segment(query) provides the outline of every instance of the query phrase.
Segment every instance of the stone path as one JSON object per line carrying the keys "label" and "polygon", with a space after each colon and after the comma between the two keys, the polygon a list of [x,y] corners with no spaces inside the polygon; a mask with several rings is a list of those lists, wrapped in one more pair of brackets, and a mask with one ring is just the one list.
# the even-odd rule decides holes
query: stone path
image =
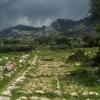
{"label": "stone path", "polygon": [[[2,93],[3,96],[0,97],[0,100],[10,100],[10,96],[16,98],[13,100],[69,100],[76,100],[77,97],[77,100],[80,100],[79,96],[86,98],[91,95],[91,97],[94,96],[99,96],[99,94],[95,92],[87,92],[88,90],[89,89],[85,86],[78,84],[77,81],[76,81],[70,77],[69,77],[71,73],[70,71],[74,69],[75,69],[76,66],[80,66],[79,65],[77,62],[76,65],[72,64],[70,65],[64,66],[65,63],[64,62],[59,60],[60,59],[55,59],[51,60],[45,59],[41,60],[41,57],[39,60],[39,56],[38,58],[36,54],[35,58],[30,60],[31,61],[31,65],[22,73],[21,74],[20,76],[13,80],[7,88]],[[14,88],[14,94],[11,94],[11,92]],[[35,67],[36,63],[38,65]],[[38,59],[38,63],[37,61],[37,57]],[[83,100],[87,100],[89,99],[85,99]],[[21,81],[21,84],[17,84],[20,83]],[[67,93],[68,97],[66,95]],[[69,78],[66,77],[68,76]],[[21,95],[18,95],[19,94]],[[6,97],[3,97],[4,96]]]}
{"label": "stone path", "polygon": [[0,96],[0,100],[10,100],[10,97]]}
{"label": "stone path", "polygon": [[[59,67],[64,63],[61,63],[60,60],[58,64],[58,61],[56,64],[55,60],[49,61],[43,61],[39,59],[38,60],[38,65],[35,69],[28,72],[27,75],[27,80],[29,81],[24,82],[19,86],[20,88],[18,89],[18,93],[22,92],[20,93],[22,93],[19,97],[18,96],[16,100],[22,100],[22,98],[26,99],[27,100],[66,100],[63,98],[63,94],[61,88],[60,81],[58,75],[60,72],[61,74],[60,70],[63,69]],[[51,95],[55,95],[54,99],[51,99],[51,97],[48,97]],[[25,95],[25,94],[32,95],[29,97]],[[34,61],[35,61],[34,59],[32,64],[34,65]],[[55,73],[52,72],[55,71]],[[17,95],[16,93],[16,95],[15,98]],[[36,56],[35,58],[37,58]],[[63,71],[65,71],[64,69]]]}
{"label": "stone path", "polygon": [[58,96],[62,96],[60,83],[58,78],[56,78],[57,84],[57,88],[56,86],[57,90],[55,92]]}
{"label": "stone path", "polygon": [[[29,72],[33,66],[28,67],[22,74],[20,74],[22,75],[13,80],[13,82],[9,83],[10,85],[6,88],[7,89],[2,92],[2,96],[0,96],[0,100],[10,100],[10,98],[8,98],[12,95],[11,92],[12,90],[17,88],[16,84],[19,82],[23,82],[24,81],[26,77],[24,76],[28,73],[26,72]],[[33,60],[31,64],[31,65],[35,65],[37,60],[37,55],[36,55]],[[7,96],[7,97],[6,98],[6,96]]]}

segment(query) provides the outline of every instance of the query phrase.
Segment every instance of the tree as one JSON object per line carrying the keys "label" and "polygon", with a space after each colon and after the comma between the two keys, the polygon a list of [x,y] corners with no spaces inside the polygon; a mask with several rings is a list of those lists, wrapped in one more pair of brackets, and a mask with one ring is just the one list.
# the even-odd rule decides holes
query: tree
{"label": "tree", "polygon": [[96,32],[100,32],[100,24],[98,24],[97,26],[96,24],[95,30]]}
{"label": "tree", "polygon": [[91,13],[92,14],[92,18],[100,18],[100,0],[90,0],[91,4],[90,14]]}
{"label": "tree", "polygon": [[97,46],[97,44],[96,37],[95,37],[91,35],[86,34],[83,38],[83,42],[84,42],[86,47],[92,47]]}

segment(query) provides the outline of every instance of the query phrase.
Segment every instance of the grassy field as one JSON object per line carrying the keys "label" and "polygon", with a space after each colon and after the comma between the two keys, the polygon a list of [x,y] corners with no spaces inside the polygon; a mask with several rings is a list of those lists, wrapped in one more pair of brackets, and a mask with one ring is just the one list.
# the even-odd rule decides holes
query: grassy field
{"label": "grassy field", "polygon": [[[69,49],[65,51],[56,51],[40,50],[28,52],[23,52],[25,53],[20,52],[16,52],[4,54],[0,54],[0,95],[3,96],[10,97],[11,100],[100,100],[100,77],[97,75],[95,73],[96,68],[94,68],[87,66],[80,62],[66,62],[70,55],[74,54],[77,50],[78,49]],[[4,73],[2,67],[3,65],[7,63],[8,62],[13,62],[16,64],[14,69],[12,71]],[[82,48],[85,50],[85,54],[89,56],[91,58],[95,56],[98,51],[98,48],[88,48],[86,49]],[[24,55],[25,56],[23,62],[20,62],[20,61]]]}

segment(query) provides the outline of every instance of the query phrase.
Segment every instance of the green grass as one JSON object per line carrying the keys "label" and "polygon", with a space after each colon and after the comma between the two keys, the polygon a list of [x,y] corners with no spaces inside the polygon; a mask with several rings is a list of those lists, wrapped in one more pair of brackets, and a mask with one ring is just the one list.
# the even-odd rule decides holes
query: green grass
{"label": "green grass", "polygon": [[[44,49],[46,50],[39,50],[32,52],[25,52],[26,55],[27,53],[30,55],[26,63],[22,65],[22,67],[18,67],[16,71],[14,73],[10,78],[6,78],[6,76],[4,80],[1,80],[0,87],[1,92],[8,86],[10,82],[16,78],[21,75],[21,73],[25,71],[28,67],[32,67],[30,71],[25,75],[26,79],[22,82],[19,82],[15,85],[18,86],[18,89],[14,89],[12,92],[12,96],[11,99],[14,100],[23,96],[27,97],[29,100],[31,100],[30,98],[33,96],[35,96],[39,98],[45,97],[50,99],[51,100],[64,100],[62,99],[69,100],[85,100],[88,98],[91,100],[99,100],[100,98],[100,83],[96,81],[100,79],[99,78],[95,73],[95,68],[92,68],[88,66],[84,65],[80,62],[79,61],[80,65],[77,65],[77,62],[68,62],[68,63],[65,62],[67,58],[78,50],[79,49],[69,49],[65,51],[51,51]],[[0,54],[0,57],[7,56],[11,62],[12,61],[13,61],[19,66],[19,64],[18,62],[20,57],[22,53],[14,52],[12,53],[8,53]],[[81,48],[84,49],[86,54],[91,58],[95,56],[98,51],[98,48]],[[92,92],[90,91],[98,93],[99,95],[96,96],[96,95],[86,97],[82,95],[85,92]],[[36,66],[32,66],[31,63],[34,57],[34,55],[36,55],[38,56],[38,60],[36,64]],[[1,62],[0,61],[0,65],[6,64],[5,63],[9,60]],[[77,93],[78,96],[74,96],[70,95],[74,92]],[[54,91],[58,91],[59,90],[61,91],[61,95],[59,95]],[[58,82],[57,83],[57,78],[60,81]],[[11,58],[13,57],[14,59],[12,60]],[[39,91],[41,92],[36,92]]]}

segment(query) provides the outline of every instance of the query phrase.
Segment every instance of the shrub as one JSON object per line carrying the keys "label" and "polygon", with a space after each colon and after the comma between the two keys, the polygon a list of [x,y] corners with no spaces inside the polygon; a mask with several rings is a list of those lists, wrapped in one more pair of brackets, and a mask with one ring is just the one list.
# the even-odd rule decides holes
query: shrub
{"label": "shrub", "polygon": [[55,50],[53,51],[61,50],[65,50],[69,48],[70,47],[65,44],[61,44],[63,45],[53,45],[48,48],[51,50]]}
{"label": "shrub", "polygon": [[83,62],[84,61],[85,62],[90,58],[86,55],[85,54],[84,50],[79,49],[77,52],[69,57],[68,61],[74,61],[78,62],[82,61]]}
{"label": "shrub", "polygon": [[10,46],[4,45],[6,46],[0,47],[0,52],[4,53],[3,52],[5,53],[6,52],[19,51],[17,52],[24,51],[28,51],[35,50],[35,46],[33,46],[27,45],[29,46],[21,45],[8,45]]}
{"label": "shrub", "polygon": [[99,47],[99,51],[96,55],[92,60],[93,61],[93,65],[91,66],[100,66],[100,49]]}
{"label": "shrub", "polygon": [[100,24],[98,24],[95,28],[96,33],[97,32],[100,32]]}
{"label": "shrub", "polygon": [[93,47],[97,46],[98,42],[97,44],[96,37],[88,34],[84,36],[83,39],[83,40],[85,44],[84,46],[87,47]]}

